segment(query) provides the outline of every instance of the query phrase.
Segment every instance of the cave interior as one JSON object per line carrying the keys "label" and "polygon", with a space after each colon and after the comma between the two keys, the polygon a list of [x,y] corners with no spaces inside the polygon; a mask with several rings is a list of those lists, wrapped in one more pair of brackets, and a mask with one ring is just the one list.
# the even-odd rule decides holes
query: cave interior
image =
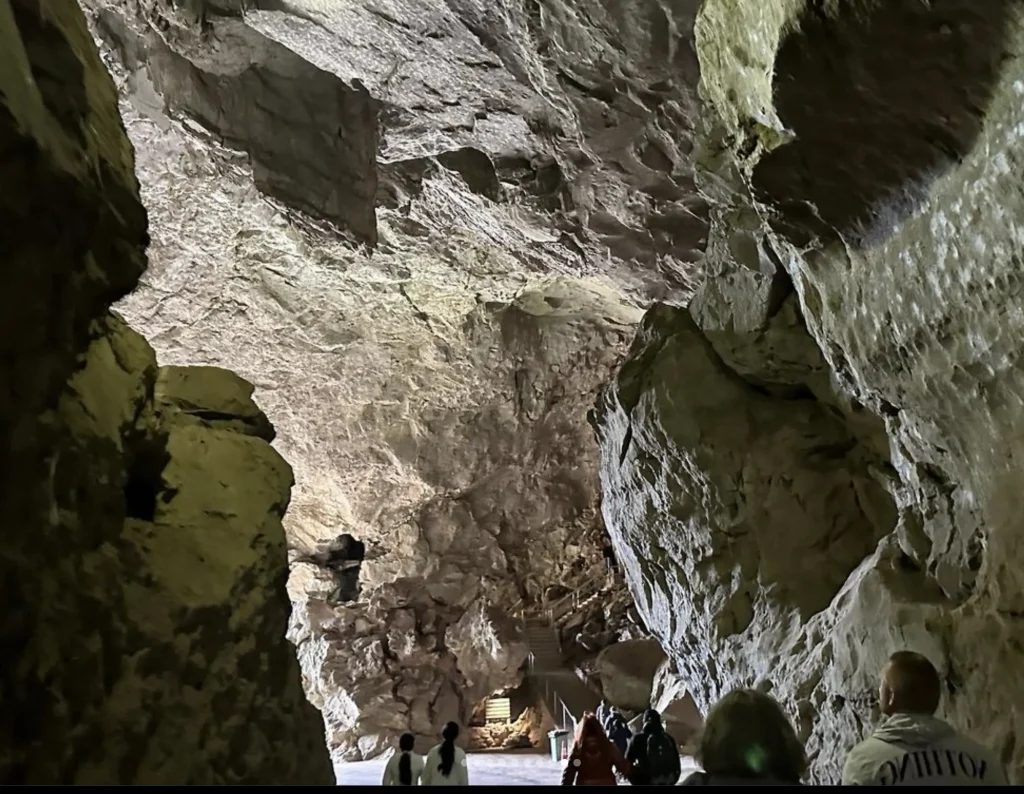
{"label": "cave interior", "polygon": [[384,760],[405,732],[424,753],[453,720],[466,750],[548,754],[550,738],[605,701],[633,722],[653,707],[687,756],[695,752],[708,709],[737,687],[769,693],[785,710],[809,758],[806,783],[837,784],[847,752],[877,725],[877,675],[894,650],[924,653],[942,678],[941,716],[995,752],[1012,782],[1024,784],[1023,703],[1024,513],[1024,188],[1024,3],[1020,0],[544,0],[67,0],[0,0],[0,260],[5,265],[0,402],[0,581],[7,607],[0,622],[0,783],[46,785],[336,785],[347,765]]}

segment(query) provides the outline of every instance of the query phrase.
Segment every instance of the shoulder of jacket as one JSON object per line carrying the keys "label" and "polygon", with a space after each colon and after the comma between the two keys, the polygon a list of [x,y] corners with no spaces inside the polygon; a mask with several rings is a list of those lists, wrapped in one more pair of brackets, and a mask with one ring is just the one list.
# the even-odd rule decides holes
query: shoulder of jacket
{"label": "shoulder of jacket", "polygon": [[975,756],[979,759],[1003,769],[1003,764],[999,755],[987,746],[963,734],[958,734],[951,743],[968,752]]}
{"label": "shoulder of jacket", "polygon": [[858,784],[862,785],[873,779],[883,763],[893,755],[894,747],[878,739],[869,737],[850,749],[845,760],[842,771],[842,778],[843,784]]}
{"label": "shoulder of jacket", "polygon": [[867,744],[868,740],[864,740],[853,746],[847,753],[844,763],[844,769],[849,768],[861,762],[865,755],[872,755],[870,751],[871,746]]}

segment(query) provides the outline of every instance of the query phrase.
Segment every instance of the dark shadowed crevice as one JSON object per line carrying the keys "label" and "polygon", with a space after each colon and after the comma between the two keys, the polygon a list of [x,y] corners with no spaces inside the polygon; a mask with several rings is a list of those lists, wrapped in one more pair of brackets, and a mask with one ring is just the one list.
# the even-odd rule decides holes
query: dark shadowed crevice
{"label": "dark shadowed crevice", "polygon": [[126,474],[122,489],[126,517],[151,522],[155,521],[160,504],[169,502],[176,494],[176,490],[167,486],[163,474],[171,459],[167,446],[166,434],[151,434],[133,429],[126,434],[123,441],[127,463]]}
{"label": "dark shadowed crevice", "polygon": [[782,45],[775,66],[775,103],[784,124],[795,133],[796,139],[765,156],[754,170],[754,187],[763,197],[780,203],[787,218],[807,201],[815,206],[822,222],[846,236],[862,240],[878,236],[877,219],[884,216],[887,229],[916,210],[929,182],[969,151],[978,135],[1006,47],[1006,32],[1015,3],[1010,0],[937,0],[926,4],[916,0],[836,3],[837,11],[825,11],[821,2],[810,3],[807,12]]}
{"label": "dark shadowed crevice", "polygon": [[18,2],[11,7],[17,27],[24,32],[24,44],[30,65],[32,78],[47,109],[60,124],[61,128],[80,146],[85,145],[84,131],[82,121],[89,111],[84,71],[80,62],[68,49],[62,30],[46,21],[45,15],[37,15]]}
{"label": "dark shadowed crevice", "polygon": [[[248,68],[216,71],[173,50],[158,35],[139,35],[116,14],[107,10],[97,14],[96,29],[131,72],[144,70],[171,114],[191,117],[231,148],[248,153],[258,189],[292,207],[337,224],[363,242],[377,244],[375,208],[380,105],[357,80],[349,86],[339,78],[316,67],[287,48],[235,19],[219,18],[209,22],[202,41],[204,47],[216,47],[218,37],[230,38],[232,48],[248,46]],[[199,42],[199,32],[178,31]]]}
{"label": "dark shadowed crevice", "polygon": [[481,150],[471,147],[463,147],[458,149],[442,153],[437,156],[438,161],[445,167],[460,174],[471,191],[496,201],[500,198],[501,186],[494,166],[489,157]]}

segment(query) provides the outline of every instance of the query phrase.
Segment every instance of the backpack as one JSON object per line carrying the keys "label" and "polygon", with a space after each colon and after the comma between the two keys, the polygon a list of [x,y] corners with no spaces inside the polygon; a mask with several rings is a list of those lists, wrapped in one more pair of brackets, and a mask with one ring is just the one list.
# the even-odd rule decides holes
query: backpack
{"label": "backpack", "polygon": [[606,732],[609,738],[624,755],[626,753],[629,741],[632,737],[632,733],[624,719],[621,715],[615,714],[608,721]]}
{"label": "backpack", "polygon": [[658,730],[649,735],[647,739],[647,767],[652,785],[677,785],[680,773],[680,758],[677,746],[672,738],[663,730]]}

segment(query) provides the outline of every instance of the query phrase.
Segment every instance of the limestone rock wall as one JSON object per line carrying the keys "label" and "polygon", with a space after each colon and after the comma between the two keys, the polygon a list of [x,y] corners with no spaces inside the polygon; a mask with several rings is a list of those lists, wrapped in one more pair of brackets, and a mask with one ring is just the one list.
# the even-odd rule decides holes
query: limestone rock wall
{"label": "limestone rock wall", "polygon": [[[373,756],[396,729],[394,701],[408,704],[400,725],[434,736],[449,708],[437,693],[459,692],[457,713],[468,719],[477,688],[464,685],[470,657],[485,674],[479,692],[516,685],[521,647],[505,630],[466,633],[468,645],[439,643],[464,614],[514,613],[555,586],[602,567],[596,443],[586,419],[599,385],[610,378],[652,293],[680,303],[690,295],[707,225],[687,155],[694,122],[692,25],[696,2],[553,2],[532,13],[524,4],[487,2],[289,3],[184,3],[84,0],[118,86],[152,227],[151,266],[142,285],[118,307],[151,340],[163,364],[203,363],[236,369],[256,386],[256,397],[279,432],[274,445],[294,466],[297,483],[286,523],[296,560],[289,588],[297,605],[294,631],[312,699],[323,707],[337,759]],[[301,557],[344,531],[367,543],[363,602],[323,613],[329,583]],[[627,601],[618,585],[566,632],[595,651],[616,638],[624,611]],[[410,635],[394,647],[415,647],[404,666],[376,653],[402,631]],[[436,622],[410,621],[409,616],[433,612]],[[407,687],[419,675],[423,692]]]}
{"label": "limestone rock wall", "polygon": [[7,784],[332,784],[319,715],[304,700],[297,663],[284,637],[288,617],[286,553],[281,518],[288,501],[292,472],[268,444],[268,425],[237,380],[233,392],[222,388],[233,376],[158,367],[151,347],[106,307],[131,289],[146,265],[147,217],[138,199],[132,152],[118,116],[116,94],[76,4],[0,0],[0,141],[4,152],[0,226],[6,275],[2,309],[3,381],[0,422],[2,444],[0,582],[5,598],[0,669],[0,782]]}
{"label": "limestone rock wall", "polygon": [[[519,625],[497,606],[485,610],[474,589],[467,590],[451,601],[434,601],[421,579],[401,579],[374,589],[368,603],[331,607],[315,597],[297,605],[290,638],[296,643],[311,701],[323,711],[329,734],[329,743],[340,761],[377,756],[394,745],[395,733],[414,732],[423,752],[437,742],[437,727],[452,719],[465,725],[477,704],[502,686],[518,684],[528,650]],[[458,587],[472,586],[458,581]]]}
{"label": "limestone rock wall", "polygon": [[1022,305],[1020,285],[1024,199],[1018,179],[1024,148],[1020,110],[1024,70],[1020,2],[766,2],[705,0],[695,29],[706,115],[696,150],[702,188],[714,208],[705,264],[709,275],[687,310],[658,305],[648,312],[629,359],[603,401],[600,419],[605,517],[644,619],[660,638],[701,709],[738,684],[766,686],[791,709],[813,760],[814,780],[836,783],[845,753],[872,726],[877,672],[890,652],[904,646],[926,653],[943,671],[945,715],[999,752],[1016,782],[1023,782],[1018,668],[1022,659],[1020,481]]}

